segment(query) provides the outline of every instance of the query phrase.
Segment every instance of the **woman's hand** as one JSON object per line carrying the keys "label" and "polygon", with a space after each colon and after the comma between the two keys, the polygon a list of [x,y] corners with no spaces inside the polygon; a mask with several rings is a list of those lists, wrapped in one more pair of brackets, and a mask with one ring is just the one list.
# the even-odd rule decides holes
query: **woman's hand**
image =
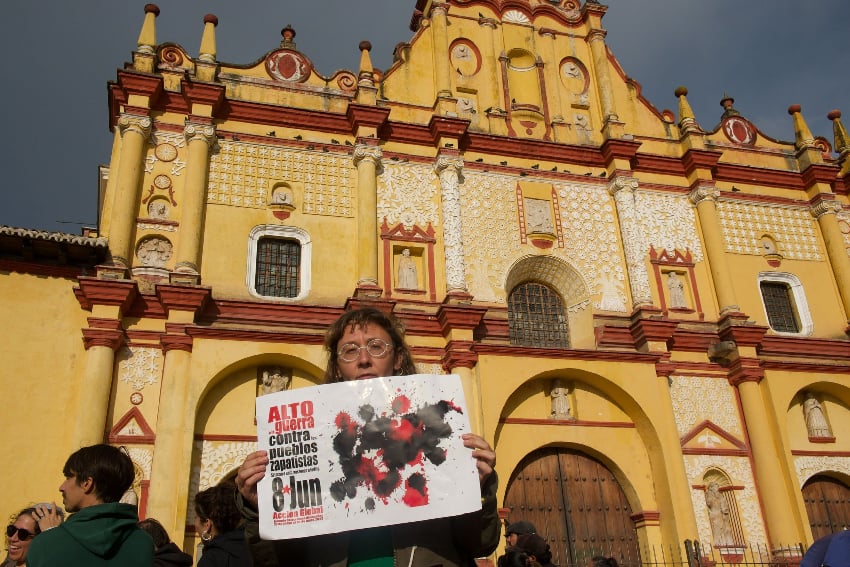
{"label": "woman's hand", "polygon": [[266,451],[255,451],[247,456],[245,460],[238,470],[235,481],[239,491],[245,501],[256,509],[258,508],[258,503],[257,484],[265,475],[266,468],[269,462]]}
{"label": "woman's hand", "polygon": [[34,506],[35,511],[32,515],[42,532],[58,526],[63,522],[63,516],[59,514],[57,505],[54,501],[52,504],[41,503]]}
{"label": "woman's hand", "polygon": [[462,435],[463,442],[465,447],[473,449],[472,455],[476,460],[480,483],[483,485],[489,476],[493,473],[496,463],[496,454],[486,440],[477,434],[467,433]]}

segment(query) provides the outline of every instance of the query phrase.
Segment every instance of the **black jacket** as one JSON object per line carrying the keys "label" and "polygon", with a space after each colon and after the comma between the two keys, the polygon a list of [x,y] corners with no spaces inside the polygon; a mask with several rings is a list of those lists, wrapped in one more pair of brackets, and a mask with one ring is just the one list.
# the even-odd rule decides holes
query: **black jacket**
{"label": "black jacket", "polygon": [[169,542],[155,551],[154,556],[153,567],[191,567],[193,563],[192,556],[184,552],[173,542]]}
{"label": "black jacket", "polygon": [[233,531],[218,535],[204,545],[202,554],[197,567],[254,567],[243,529]]}

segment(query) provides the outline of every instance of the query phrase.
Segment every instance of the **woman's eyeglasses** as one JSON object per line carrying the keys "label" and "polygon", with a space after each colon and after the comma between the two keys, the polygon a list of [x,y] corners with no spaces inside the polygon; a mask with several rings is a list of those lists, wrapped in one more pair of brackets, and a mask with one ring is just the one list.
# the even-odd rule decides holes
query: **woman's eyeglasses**
{"label": "woman's eyeglasses", "polygon": [[340,359],[345,362],[352,362],[358,359],[360,355],[360,351],[365,349],[371,358],[381,358],[385,356],[393,346],[393,345],[379,338],[374,338],[369,340],[363,347],[353,343],[348,343],[343,345],[338,349],[337,354]]}
{"label": "woman's eyeglasses", "polygon": [[35,536],[36,534],[28,530],[23,528],[19,528],[14,525],[9,524],[6,529],[6,533],[7,537],[12,537],[16,532],[18,535],[18,539],[22,541],[27,540]]}

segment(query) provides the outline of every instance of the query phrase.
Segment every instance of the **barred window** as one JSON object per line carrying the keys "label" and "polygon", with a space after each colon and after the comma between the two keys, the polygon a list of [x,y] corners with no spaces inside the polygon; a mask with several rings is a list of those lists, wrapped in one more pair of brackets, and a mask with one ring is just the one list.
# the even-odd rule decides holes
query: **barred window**
{"label": "barred window", "polygon": [[767,281],[761,281],[760,285],[762,297],[770,327],[775,331],[789,333],[799,333],[801,329],[796,312],[790,287],[785,282]]}
{"label": "barred window", "polygon": [[508,299],[508,307],[510,340],[512,345],[548,348],[569,348],[569,340],[567,319],[561,299],[551,288],[539,283],[528,282],[519,285],[511,293]]}
{"label": "barred window", "polygon": [[291,302],[302,301],[310,295],[311,278],[310,273],[311,253],[313,246],[308,232],[295,226],[265,224],[254,227],[248,237],[247,271],[245,277],[245,285],[251,295],[261,298],[271,298]]}
{"label": "barred window", "polygon": [[301,246],[297,241],[285,239],[264,237],[259,239],[257,246],[255,289],[257,293],[264,296],[292,298],[298,296],[300,289],[300,280],[299,276],[300,268]]}

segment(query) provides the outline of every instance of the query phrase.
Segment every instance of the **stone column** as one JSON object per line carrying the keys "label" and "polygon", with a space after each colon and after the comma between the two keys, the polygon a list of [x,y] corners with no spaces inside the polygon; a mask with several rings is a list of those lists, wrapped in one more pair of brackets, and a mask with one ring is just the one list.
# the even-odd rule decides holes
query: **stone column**
{"label": "stone column", "polygon": [[182,541],[187,504],[188,473],[191,463],[193,422],[187,420],[187,415],[194,415],[194,408],[187,408],[191,353],[191,344],[166,334],[161,341],[165,355],[161,391],[165,394],[161,396],[156,425],[156,436],[150,480],[150,488],[147,511],[148,516],[157,518],[165,527],[175,541]]}
{"label": "stone column", "polygon": [[690,201],[696,206],[707,254],[718,303],[721,315],[739,311],[732,281],[726,260],[725,247],[722,238],[716,205],[716,201],[719,196],[719,191],[713,186],[705,185],[693,189],[689,196]]}
{"label": "stone column", "polygon": [[836,215],[841,209],[841,204],[833,200],[819,199],[811,208],[812,215],[816,218],[822,233],[833,272],[835,276],[846,319],[850,322],[850,259],[845,248],[842,234],[838,225]]}
{"label": "stone column", "polygon": [[484,35],[486,39],[482,43],[482,50],[481,54],[482,60],[482,68],[481,72],[482,76],[492,78],[486,82],[487,88],[486,98],[480,98],[479,101],[481,108],[493,107],[501,108],[503,101],[498,78],[500,74],[498,63],[497,65],[499,48],[497,49],[495,32],[498,22],[491,18],[479,18],[479,26],[485,30]]}
{"label": "stone column", "polygon": [[467,293],[465,261],[463,248],[461,210],[459,186],[463,164],[463,160],[456,156],[440,155],[435,165],[435,170],[440,180],[443,223],[443,232],[445,255],[447,293],[459,292]]}
{"label": "stone column", "polygon": [[118,165],[116,189],[108,237],[109,247],[113,264],[128,267],[132,266],[133,244],[132,239],[139,209],[140,187],[144,166],[146,145],[151,132],[151,117],[124,113],[118,120],[118,126],[123,140]]}
{"label": "stone column", "polygon": [[183,132],[188,144],[188,154],[185,172],[185,181],[180,212],[179,239],[177,245],[175,271],[194,276],[194,281],[183,282],[197,284],[200,271],[200,252],[203,230],[210,151],[215,142],[215,129],[213,125],[187,122]]}
{"label": "stone column", "polygon": [[652,305],[652,297],[646,263],[647,246],[645,236],[638,222],[635,201],[635,193],[638,187],[638,179],[630,177],[618,176],[609,183],[608,191],[614,198],[621,231],[621,237],[625,253],[630,289],[632,297],[633,308]]}
{"label": "stone column", "polygon": [[358,226],[357,234],[358,274],[357,288],[375,288],[380,293],[378,282],[378,235],[377,212],[377,176],[381,171],[382,150],[377,145],[359,144],[355,147],[353,157],[355,166],[357,170],[358,188],[358,206],[357,210]]}
{"label": "stone column", "polygon": [[592,29],[588,35],[588,39],[593,61],[596,78],[597,89],[602,111],[603,122],[608,122],[609,120],[618,121],[619,119],[616,110],[612,91],[606,45],[604,39],[607,33],[604,29]]}
{"label": "stone column", "polygon": [[88,317],[89,328],[83,330],[84,345],[86,350],[86,361],[83,379],[79,389],[80,397],[74,423],[74,433],[70,443],[74,447],[87,446],[104,442],[107,416],[110,403],[115,357],[115,353],[125,342],[117,308],[96,305],[92,313],[105,314],[103,310],[110,310],[109,317]]}
{"label": "stone column", "polygon": [[448,38],[447,21],[448,3],[444,0],[434,0],[430,14],[432,27],[434,50],[433,49],[437,94],[437,98],[448,98],[452,97],[451,78],[451,69],[448,48]]}
{"label": "stone column", "polygon": [[563,122],[564,120],[561,97],[560,96],[561,91],[560,70],[556,47],[555,43],[556,37],[554,30],[544,28],[539,31],[547,60],[544,67],[546,81],[549,87],[545,89],[549,99],[548,103],[553,116],[552,122]]}

